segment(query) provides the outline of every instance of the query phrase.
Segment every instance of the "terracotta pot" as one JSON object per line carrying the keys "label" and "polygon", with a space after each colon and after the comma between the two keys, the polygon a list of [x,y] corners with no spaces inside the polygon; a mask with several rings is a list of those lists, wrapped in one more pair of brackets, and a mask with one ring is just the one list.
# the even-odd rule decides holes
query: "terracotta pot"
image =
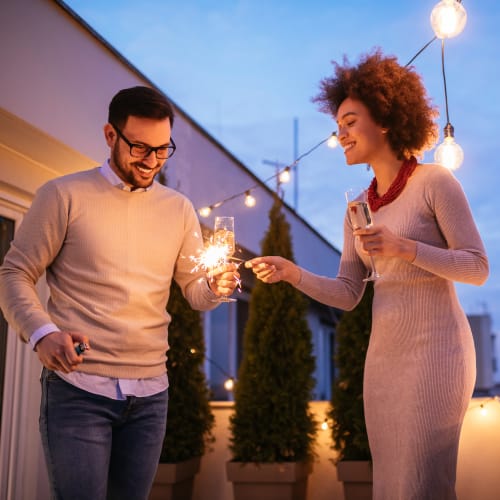
{"label": "terracotta pot", "polygon": [[191,500],[195,475],[199,472],[200,468],[201,457],[196,457],[189,460],[178,463],[171,464],[165,463],[159,463],[157,472],[149,498],[149,500]]}
{"label": "terracotta pot", "polygon": [[337,463],[337,479],[343,482],[344,492],[344,500],[372,500],[372,465],[371,461],[341,461]]}
{"label": "terracotta pot", "polygon": [[312,470],[312,464],[300,462],[268,463],[249,463],[228,461],[226,465],[227,479],[233,483],[234,500],[305,500],[307,495],[307,484],[308,476]]}

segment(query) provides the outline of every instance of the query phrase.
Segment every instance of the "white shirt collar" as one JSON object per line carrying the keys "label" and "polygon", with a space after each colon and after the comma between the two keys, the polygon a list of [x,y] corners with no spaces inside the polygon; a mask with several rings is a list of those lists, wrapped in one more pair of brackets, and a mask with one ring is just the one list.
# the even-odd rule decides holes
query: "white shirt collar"
{"label": "white shirt collar", "polygon": [[124,183],[122,179],[114,172],[109,163],[109,159],[101,165],[100,170],[101,175],[109,182],[114,186],[126,191],[137,193],[138,192],[142,192],[147,191],[152,188],[152,184],[146,188],[139,188],[132,191],[130,186]]}

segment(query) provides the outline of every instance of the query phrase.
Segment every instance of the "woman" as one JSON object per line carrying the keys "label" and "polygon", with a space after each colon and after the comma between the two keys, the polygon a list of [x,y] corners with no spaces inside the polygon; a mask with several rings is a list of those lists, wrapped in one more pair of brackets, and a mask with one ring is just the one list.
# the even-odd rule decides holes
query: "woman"
{"label": "woman", "polygon": [[353,309],[362,298],[372,255],[381,278],[375,281],[371,338],[365,362],[364,399],[367,430],[373,459],[373,483],[374,499],[422,500],[455,498],[456,467],[460,429],[475,383],[475,351],[468,321],[458,301],[453,281],[481,285],[489,275],[487,257],[461,186],[451,173],[440,165],[418,163],[415,157],[434,145],[437,138],[434,107],[430,103],[420,78],[413,69],[400,66],[394,57],[386,57],[377,51],[362,58],[357,66],[334,64],[334,77],[323,80],[317,101],[337,119],[339,139],[348,164],[370,164],[375,176],[368,190],[368,198],[374,222],[371,228],[354,230],[347,216],[344,222],[344,246],[337,277],[333,279],[313,274],[280,257],[270,256],[255,258],[246,264],[264,282],[273,283],[284,280],[319,302],[347,310]]}

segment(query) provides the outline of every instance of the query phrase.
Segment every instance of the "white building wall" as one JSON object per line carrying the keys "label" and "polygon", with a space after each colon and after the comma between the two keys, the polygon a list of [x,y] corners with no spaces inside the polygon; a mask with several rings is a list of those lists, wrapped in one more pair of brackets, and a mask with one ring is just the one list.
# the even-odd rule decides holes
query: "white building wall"
{"label": "white building wall", "polygon": [[[0,66],[2,70],[0,81],[0,214],[20,222],[37,188],[51,178],[100,164],[108,155],[102,129],[107,117],[107,107],[112,96],[121,88],[137,85],[153,85],[149,80],[63,8],[59,2],[51,0],[6,0],[0,8]],[[236,217],[238,243],[255,254],[260,253],[260,242],[268,225],[268,212],[272,203],[272,194],[242,165],[177,106],[177,118],[172,132],[179,148],[168,169],[169,184],[188,195],[197,209],[258,185],[259,189],[253,192],[259,203],[255,209],[246,209],[241,198],[225,204],[218,213],[226,212]],[[11,330],[8,337],[4,400],[0,447],[0,500],[27,500],[48,498],[47,480],[38,436],[39,376],[40,364],[27,345],[21,344]],[[285,210],[290,223],[296,260],[300,264],[317,273],[334,275],[338,267],[339,253],[290,209]],[[40,290],[42,295],[47,292],[42,283]],[[213,221],[209,219],[205,222],[210,227]]]}

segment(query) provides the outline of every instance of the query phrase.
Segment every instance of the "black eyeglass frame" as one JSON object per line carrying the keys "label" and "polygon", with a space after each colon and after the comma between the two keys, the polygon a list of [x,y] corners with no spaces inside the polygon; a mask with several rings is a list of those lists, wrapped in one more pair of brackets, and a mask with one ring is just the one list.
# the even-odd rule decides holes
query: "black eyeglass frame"
{"label": "black eyeglass frame", "polygon": [[[170,159],[176,151],[176,146],[174,141],[172,137],[170,138],[170,142],[167,146],[163,146],[153,147],[146,144],[134,143],[130,142],[124,135],[118,127],[112,123],[110,123],[117,133],[120,138],[129,146],[130,150],[130,154],[132,157],[146,159],[153,151],[155,154],[155,158],[163,160]],[[158,156],[158,151],[165,150],[167,151],[167,156],[163,158]],[[142,153],[137,153],[137,150],[134,155],[134,148],[138,148],[145,151]]]}

